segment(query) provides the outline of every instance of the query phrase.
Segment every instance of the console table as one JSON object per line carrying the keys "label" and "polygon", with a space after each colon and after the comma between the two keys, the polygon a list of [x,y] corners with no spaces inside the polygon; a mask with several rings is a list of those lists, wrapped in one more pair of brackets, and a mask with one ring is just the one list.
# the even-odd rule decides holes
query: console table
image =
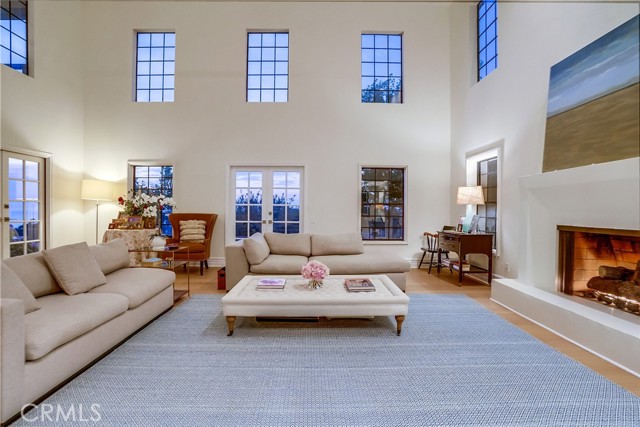
{"label": "console table", "polygon": [[[492,251],[493,235],[484,233],[471,234],[454,231],[439,231],[438,254],[438,273],[440,272],[442,263],[441,255],[443,251],[454,252],[458,254],[458,262],[452,261],[450,266],[457,270],[459,275],[458,281],[460,287],[465,273],[487,273],[488,277],[488,284],[491,285],[492,275],[492,267],[493,255]],[[488,260],[488,269],[483,269],[472,265],[468,271],[463,271],[462,260],[463,262],[467,254],[483,254],[487,256]]]}

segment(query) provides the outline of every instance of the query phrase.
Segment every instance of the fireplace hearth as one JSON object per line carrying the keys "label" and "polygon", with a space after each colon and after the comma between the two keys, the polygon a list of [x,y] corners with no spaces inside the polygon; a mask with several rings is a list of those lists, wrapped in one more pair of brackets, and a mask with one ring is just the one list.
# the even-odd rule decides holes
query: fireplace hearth
{"label": "fireplace hearth", "polygon": [[566,226],[558,226],[559,238],[559,256],[557,280],[558,290],[568,295],[589,299],[640,316],[640,231]]}

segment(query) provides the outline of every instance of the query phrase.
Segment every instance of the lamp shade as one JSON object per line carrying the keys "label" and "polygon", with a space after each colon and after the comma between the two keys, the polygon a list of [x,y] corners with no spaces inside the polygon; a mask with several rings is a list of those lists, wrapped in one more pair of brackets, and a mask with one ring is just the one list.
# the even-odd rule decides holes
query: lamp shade
{"label": "lamp shade", "polygon": [[104,201],[108,201],[113,200],[113,190],[111,182],[99,180],[91,179],[83,179],[82,182],[81,198],[85,200]]}
{"label": "lamp shade", "polygon": [[462,186],[458,187],[457,198],[457,205],[477,205],[484,204],[484,197],[483,193],[482,186]]}

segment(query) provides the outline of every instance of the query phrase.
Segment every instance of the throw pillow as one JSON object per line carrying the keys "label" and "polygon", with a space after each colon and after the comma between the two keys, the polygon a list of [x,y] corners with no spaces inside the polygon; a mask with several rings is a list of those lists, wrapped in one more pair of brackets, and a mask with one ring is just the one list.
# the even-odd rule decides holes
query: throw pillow
{"label": "throw pillow", "polygon": [[311,235],[312,256],[330,255],[345,255],[362,254],[364,250],[361,234],[353,231],[353,233],[327,235],[317,234]]}
{"label": "throw pillow", "polygon": [[2,265],[0,273],[0,280],[2,285],[0,287],[0,298],[8,298],[19,299],[23,301],[25,309],[25,314],[40,309],[36,299],[19,277],[9,267]]}
{"label": "throw pillow", "polygon": [[85,292],[99,285],[106,283],[106,278],[102,272],[100,266],[92,254],[86,242],[63,246],[57,248],[45,250],[42,252],[46,262],[59,285],[67,294],[72,295]]}
{"label": "throw pillow", "polygon": [[308,257],[311,253],[311,244],[310,235],[305,233],[297,234],[265,233],[264,237],[269,246],[271,254],[284,255],[299,255]]}
{"label": "throw pillow", "polygon": [[247,260],[251,265],[256,265],[262,263],[269,255],[270,249],[262,233],[256,233],[251,236],[243,240],[243,244]]}
{"label": "throw pillow", "polygon": [[180,242],[190,242],[203,243],[205,239],[206,227],[206,222],[203,220],[187,220],[183,221],[180,221]]}
{"label": "throw pillow", "polygon": [[90,249],[102,271],[105,275],[117,270],[124,268],[128,268],[130,265],[130,258],[126,242],[122,239],[118,238],[102,244],[91,246]]}

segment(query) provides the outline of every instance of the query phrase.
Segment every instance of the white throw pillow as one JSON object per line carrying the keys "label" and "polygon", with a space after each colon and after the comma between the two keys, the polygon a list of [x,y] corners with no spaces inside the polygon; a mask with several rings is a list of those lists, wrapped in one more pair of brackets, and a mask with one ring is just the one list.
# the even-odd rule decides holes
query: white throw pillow
{"label": "white throw pillow", "polygon": [[252,265],[256,265],[261,263],[268,257],[270,253],[270,249],[262,233],[254,233],[251,237],[244,239],[243,244],[247,260]]}
{"label": "white throw pillow", "polygon": [[3,264],[0,268],[0,279],[1,283],[0,290],[0,298],[6,298],[19,299],[23,301],[25,309],[25,314],[40,309],[36,299],[19,277],[8,267]]}
{"label": "white throw pillow", "polygon": [[63,246],[57,248],[45,250],[42,252],[46,262],[59,285],[67,294],[72,295],[85,292],[95,287],[106,283],[106,278],[102,272],[100,266],[91,252],[86,242]]}

